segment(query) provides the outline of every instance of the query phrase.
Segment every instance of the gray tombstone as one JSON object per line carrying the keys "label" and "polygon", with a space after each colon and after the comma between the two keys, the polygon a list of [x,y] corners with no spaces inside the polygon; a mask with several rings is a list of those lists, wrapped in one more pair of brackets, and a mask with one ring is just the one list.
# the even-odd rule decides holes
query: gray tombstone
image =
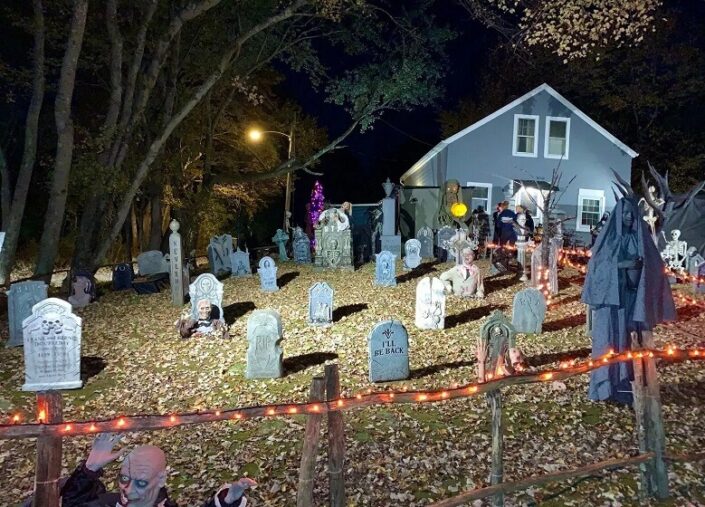
{"label": "gray tombstone", "polygon": [[433,258],[433,243],[434,235],[433,231],[430,227],[426,226],[419,229],[416,235],[416,239],[420,241],[421,247],[420,254],[422,258]]}
{"label": "gray tombstone", "polygon": [[33,306],[39,302],[47,298],[47,284],[40,281],[27,281],[12,284],[7,294],[9,326],[9,338],[6,347],[23,346],[23,337],[22,326],[23,320],[31,315]]}
{"label": "gray tombstone", "polygon": [[231,276],[236,277],[246,277],[252,275],[250,263],[250,258],[249,251],[243,251],[238,248],[238,249],[230,255],[232,269]]}
{"label": "gray tombstone", "polygon": [[170,269],[168,255],[162,253],[161,251],[155,250],[141,253],[137,257],[139,275],[144,277],[160,273],[168,273]]}
{"label": "gray tombstone", "polygon": [[415,324],[418,329],[444,329],[445,308],[446,302],[445,288],[443,282],[437,277],[430,278],[425,276],[418,284],[416,290]]}
{"label": "gray tombstone", "polygon": [[401,256],[401,235],[381,235],[380,238],[380,245],[381,251],[389,251],[393,253],[397,256]]}
{"label": "gray tombstone", "polygon": [[312,260],[311,255],[311,244],[308,237],[301,228],[297,226],[294,230],[293,237],[293,251],[294,261],[297,263],[311,263]]}
{"label": "gray tombstone", "polygon": [[405,256],[403,260],[405,269],[415,269],[420,265],[422,258],[420,254],[421,248],[421,244],[419,240],[415,239],[408,239],[405,244]]}
{"label": "gray tombstone", "polygon": [[277,283],[277,271],[278,269],[273,259],[268,256],[266,256],[259,260],[258,270],[258,274],[260,278],[261,289],[266,292],[274,292],[279,290]]}
{"label": "gray tombstone", "polygon": [[308,323],[317,326],[327,326],[332,324],[334,290],[325,282],[316,282],[309,290],[309,300]]}
{"label": "gray tombstone", "polygon": [[277,378],[283,376],[283,352],[280,344],[283,337],[281,319],[279,313],[273,310],[254,310],[247,321],[247,337],[248,341],[246,378],[250,379],[265,378]]}
{"label": "gray tombstone", "polygon": [[36,304],[32,309],[32,314],[23,321],[25,372],[25,382],[21,390],[28,391],[38,391],[82,388],[80,370],[81,348],[81,319],[72,313],[70,303],[56,298],[48,298]]}
{"label": "gray tombstone", "polygon": [[212,237],[207,248],[207,254],[209,261],[211,273],[218,277],[231,272],[231,266],[230,255],[233,251],[233,243],[232,236],[228,234],[224,234],[222,235]]}
{"label": "gray tombstone", "polygon": [[496,309],[481,328],[479,337],[477,343],[477,351],[484,351],[484,361],[480,361],[478,356],[478,376],[481,382],[485,381],[488,373],[495,375],[499,373],[503,374],[512,374],[514,370],[511,359],[509,356],[509,350],[516,347],[516,333],[514,328],[503,313]]}
{"label": "gray tombstone", "polygon": [[376,255],[375,276],[375,284],[382,286],[396,286],[396,255],[395,255],[388,251],[383,251]]}
{"label": "gray tombstone", "polygon": [[705,263],[701,263],[699,267],[697,272],[697,276],[698,280],[694,282],[693,286],[695,294],[705,294]]}
{"label": "gray tombstone", "polygon": [[176,306],[182,306],[184,303],[184,293],[185,291],[184,276],[188,284],[188,271],[183,271],[188,268],[183,265],[183,258],[181,237],[178,232],[180,225],[177,220],[171,220],[169,227],[172,232],[169,237],[170,279],[171,295],[172,304]]}
{"label": "gray tombstone", "polygon": [[71,294],[68,298],[68,302],[72,305],[73,308],[82,308],[88,305],[92,302],[95,289],[93,281],[86,276],[78,275],[73,277],[71,285]]}
{"label": "gray tombstone", "polygon": [[[217,307],[218,311],[218,317],[221,322],[225,323],[222,306],[223,290],[223,284],[213,275],[209,273],[205,273],[198,276],[194,282],[189,287],[189,295],[192,309],[191,315],[194,320],[198,320],[198,302],[206,298],[213,307]],[[211,314],[213,319],[213,312]]]}
{"label": "gray tombstone", "polygon": [[440,254],[440,250],[447,252],[446,260],[450,260],[450,251],[449,243],[455,234],[455,229],[447,225],[440,228],[437,233],[437,245]]}
{"label": "gray tombstone", "polygon": [[401,322],[396,320],[386,320],[375,325],[368,337],[369,369],[369,381],[374,382],[381,382],[408,379],[410,372],[409,367],[408,334]]}
{"label": "gray tombstone", "polygon": [[542,331],[542,325],[545,318],[546,310],[546,301],[542,292],[534,288],[526,288],[516,293],[513,301],[512,322],[516,332],[521,333],[531,333],[540,334]]}

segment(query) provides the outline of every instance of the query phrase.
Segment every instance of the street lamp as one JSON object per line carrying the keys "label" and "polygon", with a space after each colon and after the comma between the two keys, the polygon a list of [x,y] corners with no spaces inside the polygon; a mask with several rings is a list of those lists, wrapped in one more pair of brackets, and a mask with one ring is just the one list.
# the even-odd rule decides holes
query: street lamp
{"label": "street lamp", "polygon": [[[289,134],[283,132],[270,130],[262,131],[255,128],[251,129],[248,133],[250,140],[254,142],[258,142],[262,140],[265,134],[277,134],[286,137],[288,141],[287,161],[292,160],[293,150],[293,126],[289,133]],[[288,171],[286,175],[285,211],[283,222],[283,230],[288,233],[287,222],[287,214],[290,214],[292,185],[291,176],[291,171]]]}

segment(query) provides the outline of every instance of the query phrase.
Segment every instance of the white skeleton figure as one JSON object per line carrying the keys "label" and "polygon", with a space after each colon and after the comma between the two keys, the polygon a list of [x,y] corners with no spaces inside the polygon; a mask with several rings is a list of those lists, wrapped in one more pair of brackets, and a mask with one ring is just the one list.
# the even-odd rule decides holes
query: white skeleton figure
{"label": "white skeleton figure", "polygon": [[[639,201],[638,204],[644,203],[644,209],[645,213],[643,219],[648,224],[651,231],[652,237],[657,244],[656,225],[658,218],[655,213],[655,209],[650,205],[646,199],[642,197]],[[654,186],[648,186],[648,193],[650,198],[653,203],[660,207],[665,203],[665,200],[659,197],[656,197],[656,190]]]}
{"label": "white skeleton figure", "polygon": [[668,262],[668,267],[674,270],[682,271],[685,270],[685,262],[687,258],[687,242],[679,240],[682,231],[674,228],[671,232],[672,240],[668,241],[664,232],[661,231],[665,241],[666,241],[666,247],[661,253],[661,257]]}

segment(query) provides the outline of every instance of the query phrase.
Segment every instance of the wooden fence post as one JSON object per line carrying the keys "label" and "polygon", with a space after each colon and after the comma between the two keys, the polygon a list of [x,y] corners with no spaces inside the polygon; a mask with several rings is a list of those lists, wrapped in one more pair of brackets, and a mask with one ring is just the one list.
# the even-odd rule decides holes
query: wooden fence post
{"label": "wooden fence post", "polygon": [[[297,507],[309,507],[313,506],[313,490],[315,471],[315,465],[320,441],[322,414],[309,414],[307,420],[302,451],[298,483],[297,498]],[[325,380],[321,377],[315,377],[312,381],[310,392],[310,402],[322,401],[324,397],[325,385]]]}
{"label": "wooden fence post", "polygon": [[[37,455],[35,471],[35,488],[32,507],[60,507],[60,495],[59,480],[61,471],[62,451],[62,438],[54,436],[40,436],[37,440]],[[61,393],[57,391],[37,392],[37,412],[44,423],[63,423],[63,406]]]}
{"label": "wooden fence post", "polygon": [[[659,383],[654,357],[646,356],[634,359],[634,380],[633,384],[636,421],[640,448],[641,452],[654,452],[654,458],[642,466],[642,490],[654,497],[661,499],[669,498],[668,475],[665,460],[665,433],[662,415]],[[632,334],[632,349],[637,350],[642,348],[653,349],[654,345],[653,334],[649,331],[642,331],[641,342],[639,344],[636,334]]]}
{"label": "wooden fence post", "polygon": [[[502,484],[503,480],[503,435],[502,404],[501,393],[499,389],[493,391],[486,394],[490,405],[491,411],[492,452],[492,465],[490,479],[491,486]],[[493,496],[492,501],[493,507],[500,507],[504,506],[504,494],[501,491]]]}
{"label": "wooden fence post", "polygon": [[[343,507],[345,504],[345,484],[344,477],[345,443],[343,417],[340,411],[328,412],[329,464],[330,494],[330,503],[331,507]],[[340,386],[338,364],[325,365],[326,393],[326,401],[337,399],[340,395]]]}

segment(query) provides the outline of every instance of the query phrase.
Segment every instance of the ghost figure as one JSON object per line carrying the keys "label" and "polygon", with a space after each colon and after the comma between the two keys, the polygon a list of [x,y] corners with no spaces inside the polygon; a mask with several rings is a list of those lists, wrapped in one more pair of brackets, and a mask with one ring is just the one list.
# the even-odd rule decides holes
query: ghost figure
{"label": "ghost figure", "polygon": [[[582,302],[589,305],[592,312],[592,358],[600,358],[611,350],[617,354],[631,349],[632,340],[641,341],[643,333],[652,329],[658,323],[675,319],[676,313],[670,286],[664,274],[664,264],[650,236],[647,224],[642,218],[636,199],[624,196],[618,202],[592,248],[582,295]],[[593,400],[610,400],[625,404],[631,404],[633,400],[630,383],[633,379],[632,362],[622,362],[594,370],[591,374],[589,396]]]}

